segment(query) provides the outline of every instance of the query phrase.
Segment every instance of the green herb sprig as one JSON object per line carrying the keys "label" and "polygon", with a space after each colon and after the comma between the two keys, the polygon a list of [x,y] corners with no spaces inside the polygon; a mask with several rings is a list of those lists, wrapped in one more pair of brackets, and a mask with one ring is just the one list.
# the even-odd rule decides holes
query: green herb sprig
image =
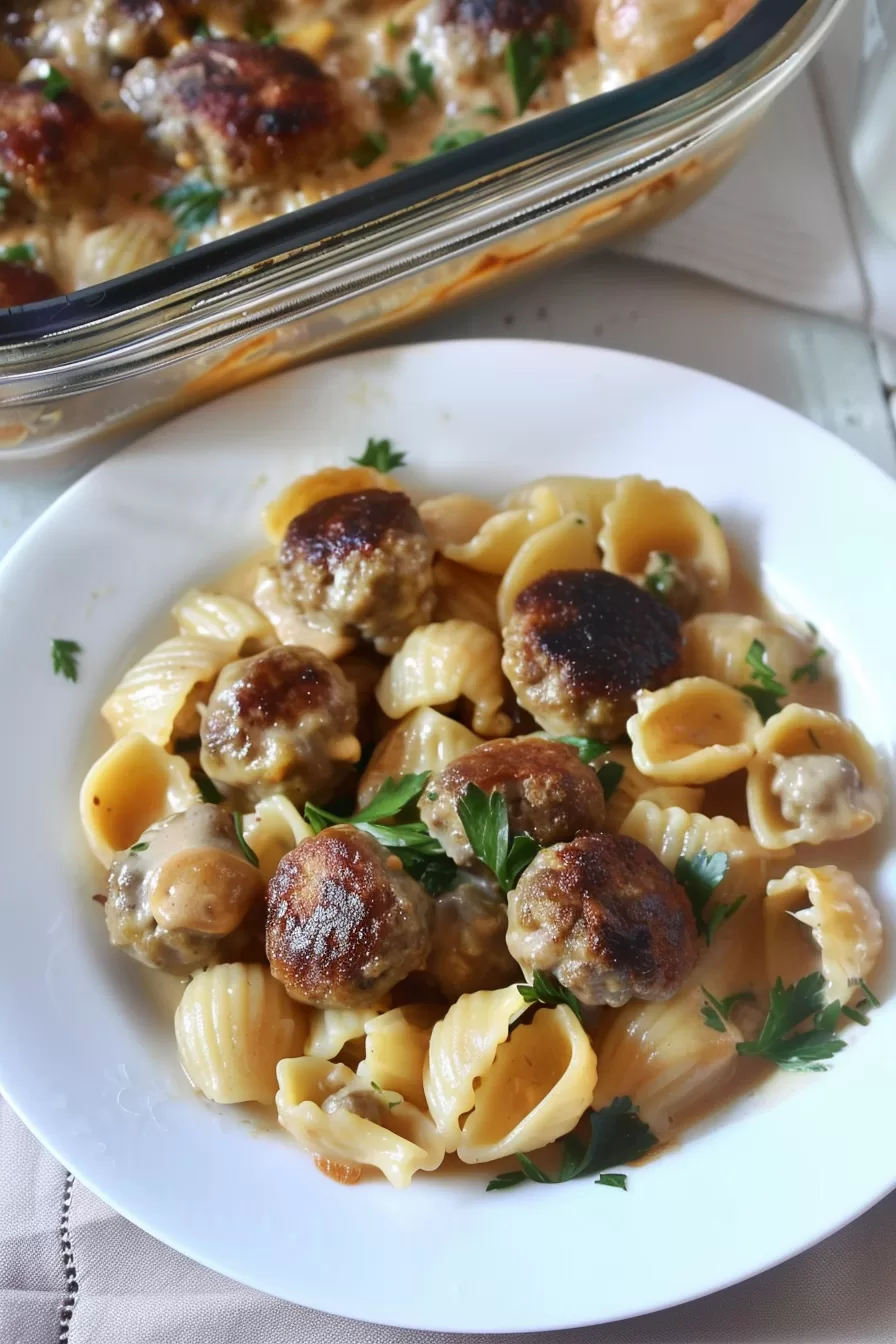
{"label": "green herb sprig", "polygon": [[644,577],[644,587],[655,596],[661,600],[666,600],[674,590],[678,575],[677,566],[674,556],[666,552],[657,552],[657,567]]}
{"label": "green herb sprig", "polygon": [[710,853],[703,848],[692,859],[682,856],[675,866],[675,878],[685,890],[693,910],[698,932],[709,945],[720,927],[733,916],[747,897],[743,894],[730,903],[718,902],[710,912],[708,907],[713,894],[726,876],[729,865],[729,856],[726,852]]}
{"label": "green herb sprig", "polygon": [[433,155],[440,155],[469,145],[484,139],[484,132],[473,129],[458,129],[458,130],[442,132],[432,140],[430,148]]}
{"label": "green herb sprig", "polygon": [[551,29],[535,34],[524,32],[515,34],[508,42],[504,52],[505,69],[511,84],[516,102],[518,116],[525,111],[531,99],[546,77],[551,61],[569,49],[575,40],[573,32],[559,17]]}
{"label": "green herb sprig", "polygon": [[351,159],[355,166],[362,170],[367,168],[386,152],[388,148],[388,140],[385,134],[379,130],[365,133],[360,142],[350,154]]}
{"label": "green herb sprig", "polygon": [[193,178],[178,183],[153,200],[153,205],[169,214],[179,233],[171,247],[172,255],[179,254],[186,250],[191,236],[217,218],[219,207],[225,193],[203,179]]}
{"label": "green herb sprig", "polygon": [[701,986],[702,991],[706,997],[707,1002],[703,1006],[701,1012],[706,1024],[709,1028],[718,1032],[724,1032],[732,1009],[736,1004],[744,1002],[755,1002],[755,994],[751,991],[740,991],[719,999],[712,995],[705,987]]}
{"label": "green herb sprig", "polygon": [[468,784],[458,803],[458,815],[475,856],[493,872],[502,890],[506,893],[515,887],[522,873],[534,859],[540,848],[536,840],[525,834],[511,838],[508,811],[504,796],[497,790],[488,796],[474,784]]}
{"label": "green herb sprig", "polygon": [[43,97],[46,101],[55,102],[65,93],[71,89],[71,81],[54,66],[50,65],[46,76],[43,81],[42,88]]}
{"label": "green herb sprig", "polygon": [[746,662],[750,669],[751,682],[738,688],[753,702],[764,722],[780,711],[781,707],[780,700],[787,695],[787,688],[778,680],[775,672],[768,663],[766,647],[760,640],[754,639],[750,644],[746,657]]}
{"label": "green herb sprig", "polygon": [[533,984],[521,984],[517,986],[521,996],[527,1004],[540,1003],[550,1007],[564,1005],[570,1008],[580,1022],[583,1022],[582,1005],[576,996],[552,975],[536,970],[533,975]]}
{"label": "green herb sprig", "polygon": [[384,474],[406,465],[406,453],[393,450],[392,440],[388,438],[380,439],[375,439],[371,437],[367,441],[365,449],[361,456],[348,459],[353,463],[360,466],[369,467]]}
{"label": "green herb sprig", "polygon": [[[486,1191],[506,1189],[528,1180],[541,1184],[556,1184],[587,1176],[598,1176],[611,1167],[636,1161],[646,1155],[657,1143],[656,1137],[639,1117],[629,1096],[616,1097],[608,1106],[590,1114],[590,1135],[586,1145],[574,1132],[563,1139],[560,1167],[556,1173],[550,1173],[538,1166],[525,1154],[516,1154],[521,1170],[503,1173],[488,1183]],[[599,1179],[594,1183],[626,1189],[625,1178],[622,1173],[611,1173],[613,1179]]]}
{"label": "green herb sprig", "polygon": [[[771,990],[767,1015],[759,1035],[754,1041],[737,1043],[736,1050],[743,1055],[764,1058],[783,1070],[794,1072],[825,1072],[826,1062],[846,1046],[847,1042],[838,1037],[835,1030],[841,1010],[839,1002],[825,1003],[825,981],[821,972],[815,972],[786,987],[779,977]],[[794,1030],[810,1018],[813,1026],[803,1031]]]}
{"label": "green herb sprig", "polygon": [[54,674],[59,675],[72,682],[76,682],[78,678],[78,659],[83,651],[81,646],[77,641],[66,639],[54,638],[51,642],[51,648],[52,666]]}
{"label": "green herb sprig", "polygon": [[[816,644],[806,663],[794,669],[791,676],[791,682],[795,683],[805,678],[810,684],[815,683],[819,680],[822,674],[820,663],[822,658],[826,657],[828,652],[821,644]],[[807,628],[812,636],[817,638],[818,630],[811,622],[807,622]]]}
{"label": "green herb sprig", "polygon": [[30,264],[35,261],[36,253],[34,245],[29,243],[19,243],[0,248],[0,262],[19,264]]}
{"label": "green herb sprig", "polygon": [[235,811],[232,815],[237,840],[244,856],[251,865],[257,868],[259,867],[259,861],[258,857],[247,841],[244,834],[244,820],[242,815]]}
{"label": "green herb sprig", "polygon": [[577,752],[583,764],[590,764],[600,756],[606,754],[609,750],[609,746],[601,741],[580,736],[568,735],[554,738],[553,740],[573,747]]}
{"label": "green herb sprig", "polygon": [[224,801],[224,796],[205,772],[197,768],[191,774],[204,802],[215,805]]}

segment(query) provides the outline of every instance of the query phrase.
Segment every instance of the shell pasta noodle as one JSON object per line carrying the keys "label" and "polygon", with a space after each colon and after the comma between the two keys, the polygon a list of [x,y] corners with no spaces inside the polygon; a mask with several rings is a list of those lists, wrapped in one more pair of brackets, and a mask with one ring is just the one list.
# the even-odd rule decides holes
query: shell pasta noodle
{"label": "shell pasta noodle", "polygon": [[835,704],[834,664],[809,624],[776,614],[749,588],[717,517],[688,491],[631,475],[615,479],[555,475],[513,487],[497,502],[465,490],[414,500],[401,479],[405,454],[374,435],[356,458],[275,483],[261,523],[269,545],[227,576],[186,589],[171,609],[169,632],[132,665],[98,711],[106,739],[78,799],[86,844],[107,875],[90,913],[104,919],[110,943],[146,967],[186,980],[173,1025],[179,1065],[208,1106],[265,1106],[283,1129],[282,1161],[312,1159],[308,1179],[405,1187],[448,1163],[444,1178],[491,1191],[584,1178],[625,1188],[624,1168],[773,1071],[823,1069],[870,1019],[885,930],[865,865],[813,849],[828,840],[854,843],[885,814],[884,769],[859,727],[818,704]]}

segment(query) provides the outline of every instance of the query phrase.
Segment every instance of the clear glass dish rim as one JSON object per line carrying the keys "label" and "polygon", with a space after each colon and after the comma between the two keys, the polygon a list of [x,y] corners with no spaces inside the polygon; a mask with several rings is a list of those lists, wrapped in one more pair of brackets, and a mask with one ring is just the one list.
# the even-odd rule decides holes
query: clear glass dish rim
{"label": "clear glass dish rim", "polygon": [[[646,131],[672,130],[678,120],[684,125],[695,110],[688,96],[731,75],[750,77],[752,71],[738,69],[764,49],[801,11],[819,8],[826,0],[757,0],[753,8],[727,34],[679,64],[650,77],[506,129],[444,157],[425,160],[400,172],[111,281],[58,298],[0,312],[0,367],[14,346],[19,358],[36,345],[66,345],[71,355],[80,333],[97,335],[97,325],[115,322],[117,344],[121,334],[118,321],[152,305],[163,322],[165,301],[177,302],[189,294],[196,300],[223,281],[235,282],[263,266],[273,281],[277,263],[335,237],[353,234],[425,205],[431,201],[566,149],[578,142],[630,126],[632,148]],[[722,98],[743,87],[743,79],[733,78],[719,93]],[[625,149],[625,135],[619,136],[617,148]]]}

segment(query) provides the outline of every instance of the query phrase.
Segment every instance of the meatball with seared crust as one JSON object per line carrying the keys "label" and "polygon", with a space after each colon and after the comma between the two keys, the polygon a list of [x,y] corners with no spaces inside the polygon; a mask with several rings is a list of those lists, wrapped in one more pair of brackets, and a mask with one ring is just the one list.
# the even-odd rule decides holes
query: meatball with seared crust
{"label": "meatball with seared crust", "polygon": [[379,653],[394,654],[410,632],[430,619],[435,602],[432,572],[433,548],[418,513],[405,493],[375,489],[325,498],[291,520],[280,547],[281,588],[291,603],[310,624],[333,633],[353,633],[372,643]]}
{"label": "meatball with seared crust", "polygon": [[110,940],[146,965],[180,975],[206,965],[215,958],[222,940],[235,932],[254,906],[264,904],[264,883],[257,868],[250,863],[238,842],[232,814],[223,809],[203,802],[149,827],[134,846],[115,855],[108,875],[105,914]]}
{"label": "meatball with seared crust", "polygon": [[551,973],[584,1004],[619,1007],[633,997],[657,1002],[674,996],[696,963],[698,936],[692,908],[683,887],[645,845],[627,836],[592,833],[542,851],[525,871],[508,899],[508,948],[528,976],[539,970]]}
{"label": "meatball with seared crust", "polygon": [[503,668],[520,703],[548,733],[613,739],[621,734],[634,709],[634,695],[640,689],[658,689],[676,678],[681,658],[680,620],[677,614],[648,592],[623,577],[597,570],[552,571],[520,592],[504,634]]}
{"label": "meatball with seared crust", "polygon": [[604,819],[604,793],[595,771],[583,763],[575,749],[567,744],[536,737],[491,740],[457,758],[430,780],[420,802],[420,816],[455,863],[463,865],[473,861],[473,851],[458,814],[458,805],[468,786],[474,785],[488,796],[500,791],[507,805],[511,837],[528,833],[543,847],[572,838],[580,832],[600,829]]}
{"label": "meatball with seared crust", "polygon": [[22,305],[56,297],[61,293],[53,278],[44,272],[36,269],[31,265],[5,261],[0,261],[0,309]]}
{"label": "meatball with seared crust", "polygon": [[506,945],[507,908],[497,891],[474,881],[467,881],[435,899],[432,946],[426,969],[442,995],[452,1001],[464,994],[486,989],[502,988],[521,978],[521,974]]}
{"label": "meatball with seared crust", "polygon": [[502,73],[505,67],[505,53],[509,43],[524,34],[540,45],[539,49],[559,58],[572,43],[578,20],[576,0],[432,0],[417,16],[414,45],[432,66],[444,97],[451,98],[458,86],[475,84],[476,80]]}
{"label": "meatball with seared crust", "polygon": [[278,646],[229,664],[220,672],[202,719],[200,763],[204,771],[224,790],[235,790],[252,803],[273,793],[283,793],[301,808],[308,800],[324,801],[344,779],[361,753],[355,731],[357,716],[355,690],[336,663],[314,649],[295,646]]}
{"label": "meatball with seared crust", "polygon": [[405,871],[398,859],[367,834],[350,825],[337,825],[303,841],[283,858],[268,886],[267,953],[272,972],[294,999],[313,1006],[356,1009],[373,1005],[406,976],[424,965],[430,948],[433,899]]}
{"label": "meatball with seared crust", "polygon": [[246,186],[295,186],[297,174],[317,170],[346,151],[354,139],[337,85],[308,55],[284,46],[229,40],[208,40],[177,50],[165,61],[144,58],[123,78],[121,93],[126,104],[149,125],[152,139],[183,167],[204,166],[215,185],[225,189]]}
{"label": "meatball with seared crust", "polygon": [[98,123],[85,99],[71,87],[50,99],[45,96],[43,81],[30,81],[23,84],[0,84],[0,172],[14,192],[20,193],[39,209],[52,213],[69,213],[74,203],[90,201],[96,189],[96,174],[92,171],[102,147]]}

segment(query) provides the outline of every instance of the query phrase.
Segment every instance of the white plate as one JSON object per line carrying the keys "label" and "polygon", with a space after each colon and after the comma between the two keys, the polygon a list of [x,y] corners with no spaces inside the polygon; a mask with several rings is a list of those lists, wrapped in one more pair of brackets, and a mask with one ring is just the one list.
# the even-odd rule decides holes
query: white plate
{"label": "white plate", "polygon": [[[0,947],[0,1086],[43,1143],[104,1199],[155,1236],[219,1271],[276,1295],[347,1316],[434,1330],[527,1330],[601,1322],[657,1309],[715,1290],[789,1257],[859,1214],[896,1184],[896,1153],[885,1118],[894,1114],[896,998],[888,998],[826,1074],[746,1100],[631,1177],[627,1195],[584,1181],[548,1189],[533,1185],[486,1195],[482,1172],[420,1179],[404,1194],[374,1180],[348,1189],[325,1180],[283,1134],[261,1130],[238,1108],[219,1108],[192,1097],[179,1074],[170,1028],[134,962],[109,948],[76,813],[79,781],[103,742],[96,720],[101,699],[183,589],[216,575],[259,545],[259,507],[295,474],[360,453],[368,435],[391,436],[409,458],[408,480],[415,490],[470,489],[490,496],[541,473],[643,473],[693,490],[760,565],[766,582],[787,607],[814,621],[838,650],[845,706],[891,761],[896,734],[896,648],[891,577],[896,501],[895,485],[831,436],[775,404],[703,375],[626,354],[552,344],[483,341],[397,349],[354,356],[285,375],[174,421],[91,473],[42,517],[0,568],[0,734],[5,762],[0,837],[3,907]],[[52,637],[77,638],[85,649],[76,686],[50,675]],[[896,861],[884,838],[873,884],[891,931],[896,904]]]}

